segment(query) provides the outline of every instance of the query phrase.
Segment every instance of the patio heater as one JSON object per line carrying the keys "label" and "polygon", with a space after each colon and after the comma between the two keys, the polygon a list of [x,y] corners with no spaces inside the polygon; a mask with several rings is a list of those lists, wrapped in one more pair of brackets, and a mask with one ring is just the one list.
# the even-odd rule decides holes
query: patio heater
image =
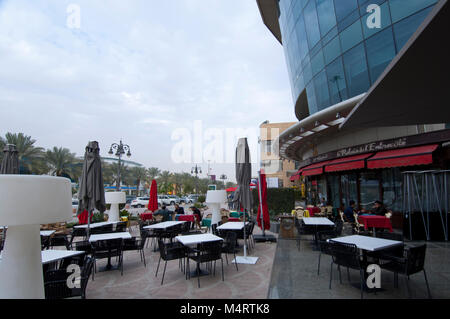
{"label": "patio heater", "polygon": [[[69,179],[60,177],[24,175],[0,175],[0,224],[8,226],[4,249],[2,253],[0,264],[0,298],[15,299],[41,299],[45,298],[43,277],[40,234],[40,224],[70,221],[72,217],[71,195],[71,183]],[[23,194],[27,194],[27,200],[23,201]]]}

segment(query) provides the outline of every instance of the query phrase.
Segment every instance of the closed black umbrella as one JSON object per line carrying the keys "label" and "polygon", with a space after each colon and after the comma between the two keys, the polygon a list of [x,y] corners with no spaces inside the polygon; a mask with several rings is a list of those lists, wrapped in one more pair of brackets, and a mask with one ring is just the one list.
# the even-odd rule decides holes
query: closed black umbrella
{"label": "closed black umbrella", "polygon": [[100,155],[99,154],[100,149],[97,141],[88,142],[85,153],[81,178],[80,181],[78,196],[79,201],[78,214],[82,213],[83,211],[87,210],[88,214],[88,235],[89,237],[90,219],[90,215],[93,210],[96,209],[102,213],[106,210],[104,186],[103,179]]}
{"label": "closed black umbrella", "polygon": [[18,152],[16,146],[12,144],[6,144],[3,150],[4,154],[1,165],[0,166],[0,174],[19,174],[19,169]]}
{"label": "closed black umbrella", "polygon": [[[251,163],[249,147],[248,148],[247,138],[240,138],[236,150],[236,171],[237,189],[235,192],[233,201],[236,203],[238,208],[242,207],[244,211],[244,238],[246,238],[246,214],[250,212],[253,200],[250,188],[251,178]],[[244,257],[238,256],[235,259],[235,263],[255,264],[258,258],[256,257],[247,257],[247,251],[246,240],[244,240]]]}

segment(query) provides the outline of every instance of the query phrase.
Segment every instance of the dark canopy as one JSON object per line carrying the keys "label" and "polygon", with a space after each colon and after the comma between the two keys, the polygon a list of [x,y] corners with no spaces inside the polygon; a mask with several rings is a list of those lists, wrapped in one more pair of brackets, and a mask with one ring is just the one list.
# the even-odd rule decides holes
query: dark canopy
{"label": "dark canopy", "polygon": [[80,186],[78,194],[79,203],[78,210],[78,214],[82,213],[86,209],[89,213],[96,209],[103,213],[106,209],[104,188],[99,148],[98,142],[94,141],[88,144],[86,148],[82,172],[80,180]]}
{"label": "dark canopy", "polygon": [[241,207],[249,213],[252,206],[252,198],[251,191],[249,186],[251,181],[251,168],[250,153],[247,141],[247,138],[240,138],[236,150],[236,178],[238,186],[235,192],[233,201],[238,204],[237,205],[238,210]]}
{"label": "dark canopy", "polygon": [[19,169],[18,152],[15,145],[11,144],[6,144],[3,150],[4,154],[0,167],[0,174],[19,174]]}

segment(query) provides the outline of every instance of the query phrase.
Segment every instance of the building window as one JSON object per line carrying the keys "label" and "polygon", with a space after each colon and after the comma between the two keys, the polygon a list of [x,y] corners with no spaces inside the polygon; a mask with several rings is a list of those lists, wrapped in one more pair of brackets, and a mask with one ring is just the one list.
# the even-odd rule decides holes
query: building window
{"label": "building window", "polygon": [[360,173],[360,195],[361,201],[360,205],[362,209],[371,210],[375,201],[381,200],[380,187],[380,182],[378,177],[375,171],[371,172],[364,172]]}
{"label": "building window", "polygon": [[410,0],[406,1],[402,0],[390,0],[389,2],[390,4],[392,19],[394,23],[418,11],[435,3],[438,0]]}
{"label": "building window", "polygon": [[347,99],[348,97],[346,84],[344,70],[342,62],[342,58],[339,58],[331,64],[326,68],[327,74],[328,83],[330,94],[330,101],[332,105],[339,103]]}
{"label": "building window", "polygon": [[372,83],[374,83],[381,74],[386,68],[396,54],[395,51],[395,46],[393,36],[392,28],[390,26],[389,28],[373,36],[366,41],[366,45],[367,51],[368,61]]}
{"label": "building window", "polygon": [[433,8],[428,8],[395,24],[394,25],[394,30],[396,41],[398,52],[402,48],[424,20],[431,10]]}
{"label": "building window", "polygon": [[347,83],[349,90],[350,96],[355,96],[365,92],[370,86],[369,77],[367,66],[366,57],[363,42],[356,47],[344,54],[344,64],[346,75]]}
{"label": "building window", "polygon": [[320,30],[322,35],[323,36],[327,34],[336,24],[336,19],[334,7],[333,0],[317,0],[317,10],[319,21]]}
{"label": "building window", "polygon": [[335,0],[335,9],[337,20],[340,21],[342,20],[349,15],[352,11],[357,9],[358,5],[357,0]]}
{"label": "building window", "polygon": [[344,207],[348,207],[351,200],[356,201],[354,202],[358,203],[357,179],[357,174],[355,173],[351,173],[349,174],[345,174],[341,176],[341,187],[342,199],[342,203]]}

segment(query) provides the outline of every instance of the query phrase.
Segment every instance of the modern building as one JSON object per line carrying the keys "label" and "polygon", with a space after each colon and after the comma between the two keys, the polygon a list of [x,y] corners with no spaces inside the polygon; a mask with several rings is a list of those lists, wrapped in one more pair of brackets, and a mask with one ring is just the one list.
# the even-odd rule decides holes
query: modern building
{"label": "modern building", "polygon": [[281,133],[277,142],[281,158],[299,162],[299,170],[292,178],[306,177],[308,203],[317,203],[320,195],[336,207],[344,207],[354,199],[360,208],[370,208],[375,200],[382,200],[388,208],[394,211],[396,226],[401,224],[403,172],[414,170],[442,170],[450,167],[450,119],[450,110],[448,93],[449,49],[441,44],[450,29],[448,0],[256,0],[264,23],[283,47],[291,86],[295,115],[299,121]]}
{"label": "modern building", "polygon": [[260,125],[260,135],[259,139],[260,145],[260,154],[261,164],[260,162],[261,171],[265,173],[267,179],[272,184],[274,180],[276,185],[271,184],[272,187],[291,187],[292,183],[290,179],[293,173],[296,173],[295,161],[289,160],[288,159],[282,160],[280,159],[278,151],[274,147],[276,140],[279,138],[280,134],[296,123],[295,122],[273,123],[266,121]]}

